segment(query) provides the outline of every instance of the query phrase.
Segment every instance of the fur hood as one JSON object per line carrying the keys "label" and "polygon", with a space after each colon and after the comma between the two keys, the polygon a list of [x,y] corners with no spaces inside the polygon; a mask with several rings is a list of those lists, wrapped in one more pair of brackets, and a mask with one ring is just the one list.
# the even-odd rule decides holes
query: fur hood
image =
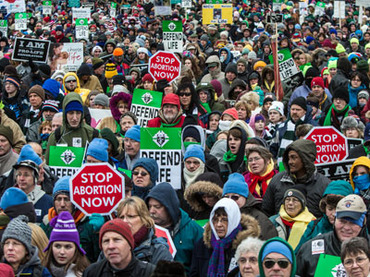
{"label": "fur hood", "polygon": [[194,211],[199,212],[201,212],[207,209],[207,204],[202,200],[201,193],[206,193],[204,194],[215,196],[218,200],[222,198],[222,188],[220,187],[216,184],[212,182],[206,181],[199,181],[194,183],[187,187],[184,193],[184,197]]}
{"label": "fur hood", "polygon": [[[261,232],[260,227],[257,220],[251,216],[243,214],[241,214],[241,221],[242,229],[237,235],[232,244],[232,249],[236,249],[239,244],[245,239],[249,237],[254,237],[258,238],[259,237]],[[204,229],[203,238],[204,243],[207,248],[212,248],[211,243],[211,236],[212,232],[211,227],[209,223],[207,223]]]}
{"label": "fur hood", "polygon": [[112,97],[110,100],[110,109],[115,120],[119,123],[121,115],[121,114],[118,109],[117,105],[119,101],[123,100],[124,102],[128,103],[128,108],[131,109],[132,95],[122,92],[120,92]]}

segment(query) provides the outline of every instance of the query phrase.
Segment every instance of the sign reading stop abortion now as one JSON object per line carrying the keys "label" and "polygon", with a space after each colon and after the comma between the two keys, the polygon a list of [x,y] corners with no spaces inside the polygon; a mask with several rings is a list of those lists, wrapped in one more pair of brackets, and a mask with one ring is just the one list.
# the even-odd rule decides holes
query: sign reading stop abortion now
{"label": "sign reading stop abortion now", "polygon": [[161,106],[162,101],[163,93],[155,91],[146,90],[140,89],[135,89],[133,95],[131,107],[131,112],[135,114],[138,120],[138,124],[142,127],[146,127],[149,120],[154,118],[158,116],[158,113]]}
{"label": "sign reading stop abortion now", "polygon": [[48,56],[50,45],[50,40],[43,40],[24,38],[16,37],[14,45],[14,50],[12,56],[12,60],[19,61],[23,61],[28,62],[31,58],[32,62],[47,63]]}
{"label": "sign reading stop abortion now", "polygon": [[81,169],[73,175],[70,181],[71,200],[73,204],[77,206],[81,211],[87,215],[90,215],[96,213],[103,215],[110,215],[116,208],[119,203],[125,196],[125,188],[124,177],[109,164],[107,163],[97,163],[95,164],[84,164]]}
{"label": "sign reading stop abortion now", "polygon": [[157,82],[162,79],[166,79],[170,83],[179,77],[181,72],[181,62],[175,54],[169,52],[163,51],[157,51],[149,60],[149,72],[151,75]]}
{"label": "sign reading stop abortion now", "polygon": [[347,158],[348,154],[348,150],[347,139],[344,135],[335,128],[331,126],[326,127],[315,127],[306,135],[305,139],[314,141],[316,145],[317,153],[315,164],[318,165],[334,162],[338,162],[343,160]]}

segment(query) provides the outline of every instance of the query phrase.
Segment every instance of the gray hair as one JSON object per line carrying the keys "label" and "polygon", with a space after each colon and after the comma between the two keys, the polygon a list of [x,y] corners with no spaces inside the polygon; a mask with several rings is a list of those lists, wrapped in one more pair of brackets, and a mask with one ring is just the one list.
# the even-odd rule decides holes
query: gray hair
{"label": "gray hair", "polygon": [[237,248],[235,255],[236,262],[237,261],[239,261],[240,257],[243,253],[252,252],[256,253],[258,257],[259,252],[262,247],[264,243],[265,242],[257,238],[252,237],[248,237],[241,242]]}

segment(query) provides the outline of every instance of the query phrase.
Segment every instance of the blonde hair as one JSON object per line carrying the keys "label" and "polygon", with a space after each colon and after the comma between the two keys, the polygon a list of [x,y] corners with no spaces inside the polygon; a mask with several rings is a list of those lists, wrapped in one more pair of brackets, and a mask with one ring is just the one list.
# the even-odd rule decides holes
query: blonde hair
{"label": "blonde hair", "polygon": [[141,198],[134,196],[126,198],[120,202],[117,209],[117,214],[119,218],[123,210],[126,206],[131,207],[137,213],[145,227],[150,228],[154,228],[154,222],[150,215],[149,211],[145,203]]}
{"label": "blonde hair", "polygon": [[49,242],[49,240],[46,235],[45,233],[37,224],[28,222],[30,223],[28,223],[32,231],[32,237],[31,244],[39,249],[38,254],[38,256],[41,261],[43,261],[46,255],[43,251],[47,246]]}

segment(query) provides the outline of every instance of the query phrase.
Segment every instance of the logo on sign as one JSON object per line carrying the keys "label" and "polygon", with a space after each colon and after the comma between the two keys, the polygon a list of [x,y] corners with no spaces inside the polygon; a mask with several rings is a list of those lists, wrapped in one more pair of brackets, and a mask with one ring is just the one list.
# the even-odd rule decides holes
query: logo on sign
{"label": "logo on sign", "polygon": [[283,61],[284,59],[284,54],[280,53],[278,53],[278,59],[279,61]]}
{"label": "logo on sign", "polygon": [[168,26],[168,27],[170,31],[174,31],[176,28],[176,23],[175,25],[172,21]]}
{"label": "logo on sign", "polygon": [[153,136],[153,140],[158,146],[162,148],[169,140],[169,138],[167,134],[162,131],[160,131]]}
{"label": "logo on sign", "polygon": [[341,262],[340,264],[336,265],[335,267],[331,269],[331,273],[333,277],[338,277],[347,276],[346,273],[344,266],[343,266]]}
{"label": "logo on sign", "polygon": [[82,20],[84,19],[80,20],[80,24],[83,25],[84,24],[84,20]]}
{"label": "logo on sign", "polygon": [[65,164],[69,165],[70,164],[74,161],[76,157],[72,151],[71,150],[67,150],[62,153],[61,158]]}
{"label": "logo on sign", "polygon": [[143,94],[141,98],[142,98],[142,100],[145,104],[149,104],[151,101],[152,103],[153,97],[148,91],[147,93]]}

